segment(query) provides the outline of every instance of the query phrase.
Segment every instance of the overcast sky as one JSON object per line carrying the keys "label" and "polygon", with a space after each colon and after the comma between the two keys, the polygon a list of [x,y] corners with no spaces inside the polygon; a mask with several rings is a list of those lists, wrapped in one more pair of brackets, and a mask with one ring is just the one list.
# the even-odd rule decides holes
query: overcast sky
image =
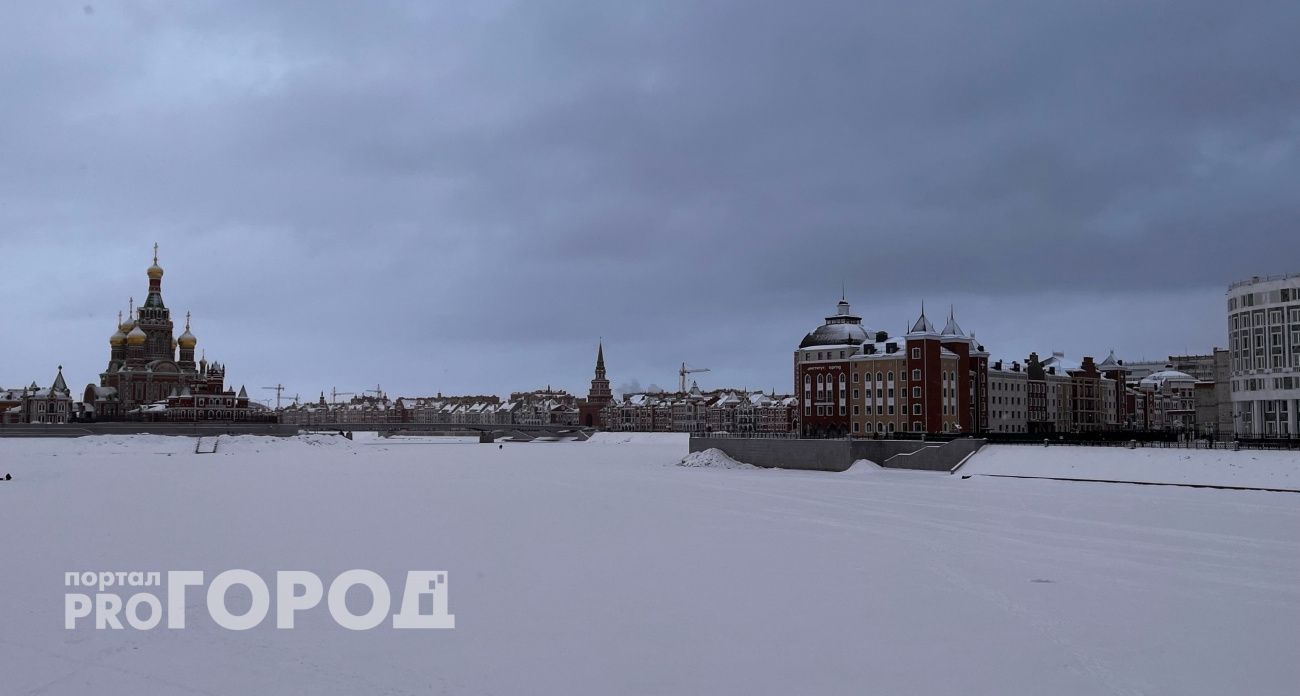
{"label": "overcast sky", "polygon": [[681,361],[712,368],[700,385],[789,390],[793,347],[846,294],[869,328],[901,333],[924,302],[938,316],[951,304],[996,358],[1021,359],[1030,351],[1150,359],[1226,344],[1226,284],[1252,275],[1300,271],[1300,2],[1083,2],[506,2],[47,2],[6,5],[0,21],[0,386],[50,382],[58,363],[78,391],[104,368],[117,312],[145,296],[152,243],[161,244],[165,300],[179,323],[190,309],[200,346],[258,399],[277,381],[305,397],[382,386],[393,394],[496,393],[553,385],[585,393],[600,336],[614,385],[673,386]]}

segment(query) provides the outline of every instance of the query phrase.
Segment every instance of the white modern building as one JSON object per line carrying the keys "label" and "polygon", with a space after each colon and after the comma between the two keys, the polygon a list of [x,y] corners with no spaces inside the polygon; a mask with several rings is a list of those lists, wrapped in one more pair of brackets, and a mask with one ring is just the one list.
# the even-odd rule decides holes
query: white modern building
{"label": "white modern building", "polygon": [[1227,292],[1227,304],[1231,369],[1231,392],[1234,428],[1240,436],[1295,436],[1299,431],[1296,412],[1300,410],[1300,273],[1256,278],[1232,284]]}

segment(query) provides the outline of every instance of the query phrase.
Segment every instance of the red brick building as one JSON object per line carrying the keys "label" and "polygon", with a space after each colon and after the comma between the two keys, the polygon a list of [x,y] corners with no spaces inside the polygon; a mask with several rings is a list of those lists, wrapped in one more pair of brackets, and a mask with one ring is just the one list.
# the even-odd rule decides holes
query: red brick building
{"label": "red brick building", "polygon": [[605,428],[605,408],[613,401],[613,397],[610,382],[607,377],[603,354],[603,341],[598,344],[598,351],[594,374],[586,401],[578,406],[580,424],[585,427]]}
{"label": "red brick building", "polygon": [[850,387],[850,358],[862,351],[863,344],[877,335],[863,326],[861,317],[852,313],[849,303],[843,297],[837,305],[835,314],[826,317],[824,323],[805,336],[794,353],[794,385],[799,404],[796,416],[799,420],[798,431],[802,437],[846,437],[851,431],[849,403]]}
{"label": "red brick building", "polygon": [[886,436],[898,432],[923,433],[980,433],[988,430],[988,352],[957,325],[953,312],[943,330],[936,329],[923,312],[905,336],[891,339],[886,332],[867,329],[842,298],[834,315],[827,317],[824,324],[805,336],[794,356],[798,430],[802,437]]}

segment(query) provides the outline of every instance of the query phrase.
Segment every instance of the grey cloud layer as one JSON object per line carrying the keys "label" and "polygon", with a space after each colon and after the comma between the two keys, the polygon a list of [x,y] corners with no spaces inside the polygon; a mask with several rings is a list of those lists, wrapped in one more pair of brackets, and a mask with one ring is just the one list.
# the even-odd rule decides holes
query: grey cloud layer
{"label": "grey cloud layer", "polygon": [[[1293,182],[1300,179],[1300,69],[1292,41],[1300,10],[1294,3],[1150,2],[755,3],[472,3],[250,3],[39,5],[10,11],[0,24],[0,93],[6,95],[0,143],[0,237],[12,262],[3,288],[31,300],[0,315],[15,327],[67,312],[70,357],[84,384],[100,366],[105,321],[138,285],[150,242],[163,241],[169,282],[206,326],[199,338],[252,381],[292,380],[304,392],[338,383],[399,382],[411,390],[506,390],[548,381],[577,389],[590,372],[590,344],[606,336],[614,380],[667,384],[681,359],[711,364],[715,382],[784,387],[790,347],[832,304],[843,281],[870,324],[900,330],[922,298],[959,302],[995,353],[1050,347],[1154,355],[1224,342],[1215,290],[1252,273],[1293,271],[1300,254],[1262,254],[1264,242],[1293,239],[1300,213]],[[0,346],[0,384],[42,375],[49,350]],[[30,290],[53,255],[67,275],[47,293]],[[1185,313],[1148,311],[1180,296],[1193,307]],[[282,355],[306,339],[314,345],[309,357]]]}

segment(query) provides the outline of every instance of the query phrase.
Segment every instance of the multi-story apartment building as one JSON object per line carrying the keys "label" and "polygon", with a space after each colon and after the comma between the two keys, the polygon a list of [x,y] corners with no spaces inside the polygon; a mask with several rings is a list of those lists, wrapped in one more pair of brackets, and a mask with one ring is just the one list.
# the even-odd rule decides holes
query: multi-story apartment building
{"label": "multi-story apartment building", "polygon": [[988,424],[983,408],[972,409],[972,394],[976,392],[975,384],[987,390],[988,380],[986,354],[983,368],[977,375],[965,374],[963,363],[969,364],[972,346],[978,356],[983,350],[961,331],[952,315],[942,332],[935,328],[923,312],[902,340],[886,340],[863,343],[862,352],[851,358],[851,378],[854,391],[852,429],[854,436],[878,436],[898,432],[923,433],[954,433],[971,432],[971,422]]}
{"label": "multi-story apartment building", "polygon": [[[988,409],[989,413],[990,432],[999,433],[1025,433],[1029,431],[1031,385],[1028,372],[1017,361],[1006,366],[999,360],[989,367],[988,373],[989,399]],[[1039,381],[1034,383],[1033,396],[1040,400],[1044,398],[1043,382]]]}
{"label": "multi-story apartment building", "polygon": [[1210,380],[1197,380],[1195,393],[1197,432],[1202,435],[1218,437],[1231,437],[1234,432],[1231,393],[1231,364],[1230,351],[1216,347],[1213,351],[1213,367]]}
{"label": "multi-story apartment building", "polygon": [[1295,436],[1300,430],[1297,419],[1300,408],[1300,273],[1287,275],[1255,278],[1232,284],[1228,290],[1227,305],[1234,429],[1238,435],[1258,437]]}
{"label": "multi-story apartment building", "polygon": [[1027,376],[1027,432],[1044,434],[1069,432],[1072,428],[1072,418],[1069,409],[1070,379],[1062,367],[1065,357],[1063,353],[1055,352],[1045,361],[1040,359],[1037,353],[1032,352],[1024,365]]}
{"label": "multi-story apartment building", "polygon": [[936,329],[923,311],[907,334],[897,338],[865,328],[843,298],[834,315],[826,317],[824,324],[806,335],[794,353],[795,390],[798,400],[799,433],[809,437],[878,436],[897,432],[970,433],[987,431],[988,353],[958,325],[952,312],[943,330]]}

